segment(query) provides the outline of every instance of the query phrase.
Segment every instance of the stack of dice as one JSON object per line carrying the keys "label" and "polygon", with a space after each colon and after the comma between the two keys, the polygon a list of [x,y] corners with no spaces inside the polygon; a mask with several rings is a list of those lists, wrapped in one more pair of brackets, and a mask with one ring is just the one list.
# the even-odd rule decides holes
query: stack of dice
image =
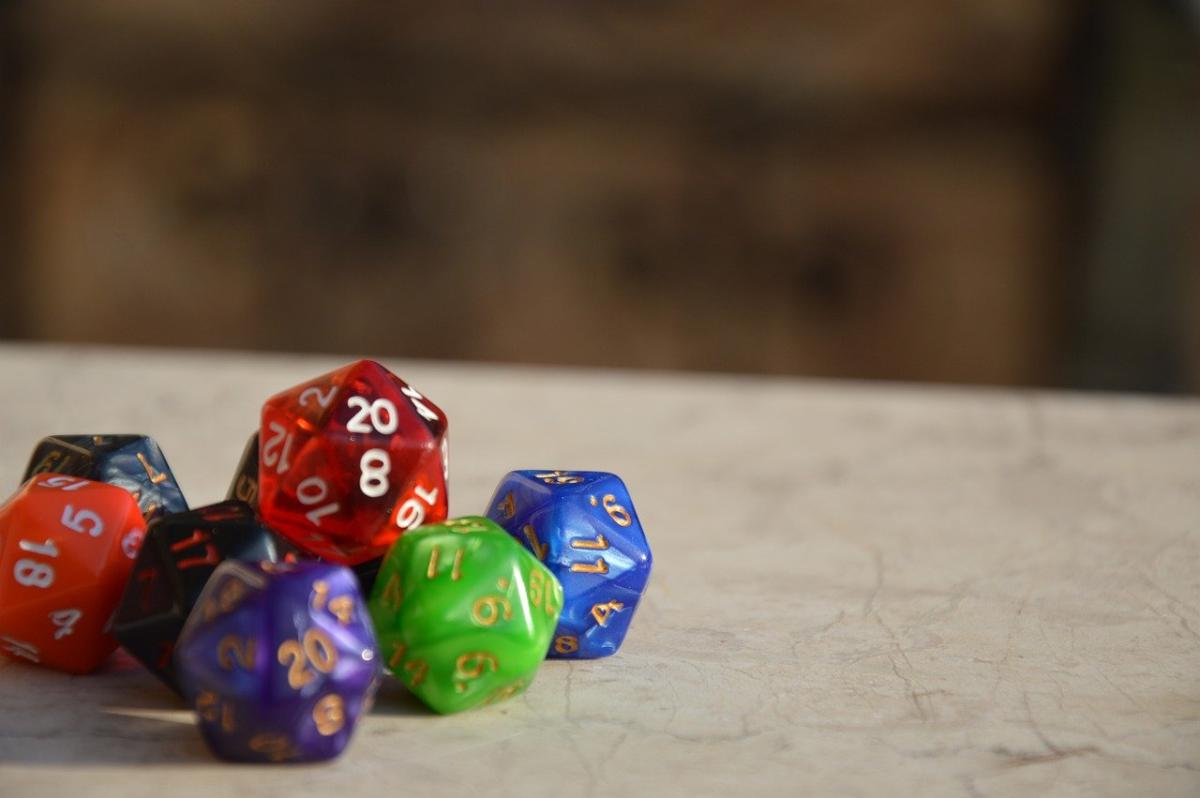
{"label": "stack of dice", "polygon": [[190,510],[158,445],[142,435],[59,435],[43,439],[33,451],[21,488],[0,509],[0,651],[71,674],[95,671],[119,645],[191,706],[212,752],[237,761],[295,762],[331,759],[345,749],[359,718],[369,711],[383,672],[393,675],[434,711],[447,714],[507,699],[527,689],[544,659],[608,657],[619,649],[648,580],[652,557],[624,482],[611,473],[549,469],[514,471],[503,478],[482,516],[449,517],[447,417],[434,403],[379,364],[365,359],[268,398],[225,501]]}

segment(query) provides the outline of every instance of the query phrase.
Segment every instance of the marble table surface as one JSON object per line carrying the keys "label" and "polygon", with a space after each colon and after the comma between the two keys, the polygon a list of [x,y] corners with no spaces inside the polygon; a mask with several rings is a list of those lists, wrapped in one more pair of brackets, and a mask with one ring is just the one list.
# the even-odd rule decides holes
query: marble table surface
{"label": "marble table surface", "polygon": [[[625,476],[655,551],[655,574],[623,649],[612,659],[546,663],[524,697],[448,718],[431,715],[398,687],[387,687],[342,759],[319,766],[231,766],[210,758],[185,710],[153,679],[120,653],[97,676],[71,677],[0,658],[0,796],[55,795],[324,796],[342,793],[448,796],[756,795],[1200,795],[1200,402],[849,383],[384,361],[441,405],[451,419],[452,514],[479,513],[501,475],[512,468],[593,468]],[[28,452],[43,433],[146,432],[159,440],[193,506],[221,499],[263,398],[350,358],[65,348],[0,344],[0,484],[15,487]]]}

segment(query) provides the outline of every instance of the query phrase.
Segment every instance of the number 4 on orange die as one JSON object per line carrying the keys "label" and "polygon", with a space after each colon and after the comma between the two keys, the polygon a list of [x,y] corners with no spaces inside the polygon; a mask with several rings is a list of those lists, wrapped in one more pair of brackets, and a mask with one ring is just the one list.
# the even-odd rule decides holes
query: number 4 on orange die
{"label": "number 4 on orange die", "polygon": [[259,435],[257,499],[262,518],[305,550],[324,559],[355,565],[380,556],[403,531],[447,517],[447,421],[445,415],[426,397],[378,363],[364,359],[276,395],[264,404]]}

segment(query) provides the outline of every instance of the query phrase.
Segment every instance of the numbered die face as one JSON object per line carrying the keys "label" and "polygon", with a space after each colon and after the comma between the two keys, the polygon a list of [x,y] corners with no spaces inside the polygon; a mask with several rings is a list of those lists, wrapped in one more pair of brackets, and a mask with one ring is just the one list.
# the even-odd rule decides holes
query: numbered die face
{"label": "numbered die face", "polygon": [[373,589],[370,605],[385,667],[435,711],[447,714],[517,695],[529,685],[544,657],[562,607],[562,589],[551,573],[494,523],[479,517],[466,517],[415,530],[398,539],[385,557]]}
{"label": "numbered die face", "polygon": [[258,510],[259,476],[259,436],[257,432],[250,436],[245,448],[226,497],[229,500],[237,500],[245,502],[254,509]]}
{"label": "numbered die face", "polygon": [[649,578],[652,556],[628,491],[618,476],[606,472],[532,470],[511,472],[501,482],[489,505],[488,517],[500,524],[553,572],[564,587],[564,608],[550,653],[550,657],[591,658],[612,655],[620,647]]}
{"label": "numbered die face", "polygon": [[445,518],[447,505],[447,426],[444,414],[429,400],[376,362],[361,361],[275,396],[263,406],[259,451],[259,507],[264,519],[304,549],[320,558],[353,565],[381,555],[404,530]]}
{"label": "numbered die face", "polygon": [[[259,435],[255,432],[250,438],[244,450],[243,455],[230,486],[227,498],[231,500],[236,499],[244,502],[257,509],[258,491],[258,477]],[[355,563],[353,569],[363,595],[369,595],[382,562],[382,556]]]}
{"label": "numbered die face", "polygon": [[173,656],[177,639],[187,617],[219,564],[228,559],[275,562],[296,561],[296,549],[261,523],[251,507],[242,502],[228,501],[187,512],[162,517],[151,525],[113,619],[113,630],[121,645],[176,692],[180,691]]}
{"label": "numbered die face", "polygon": [[144,538],[144,520],[132,495],[118,487],[70,476],[43,473],[29,480],[0,510],[0,650],[10,655],[73,673],[87,673],[97,668],[116,647],[116,641],[106,629]]}
{"label": "numbered die face", "polygon": [[184,511],[189,508],[160,448],[152,438],[143,435],[123,434],[119,435],[58,435],[45,438],[35,448],[25,472],[24,480],[41,473],[53,473],[77,476],[114,485],[124,489],[134,496],[146,520],[150,521],[162,515]]}
{"label": "numbered die face", "polygon": [[176,658],[186,701],[195,709],[202,732],[211,749],[220,757],[240,761],[311,761],[333,758],[345,748],[360,717],[367,712],[378,683],[379,667],[375,641],[365,604],[352,573],[343,566],[312,562],[277,565],[229,561],[220,566],[202,593],[180,636]]}

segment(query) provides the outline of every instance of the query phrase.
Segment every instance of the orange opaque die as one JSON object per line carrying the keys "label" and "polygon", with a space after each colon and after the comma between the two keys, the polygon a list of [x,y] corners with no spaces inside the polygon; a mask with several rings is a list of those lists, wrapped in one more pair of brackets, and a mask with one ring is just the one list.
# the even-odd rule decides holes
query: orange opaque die
{"label": "orange opaque die", "polygon": [[106,628],[119,600],[144,536],[144,521],[133,495],[119,487],[82,478],[46,473],[32,478],[0,508],[0,652],[74,674],[94,671],[118,645]]}
{"label": "orange opaque die", "polygon": [[263,405],[259,457],[259,512],[266,522],[312,555],[353,566],[382,555],[405,530],[445,519],[447,511],[447,416],[431,400],[378,363],[364,359],[273,396]]}

